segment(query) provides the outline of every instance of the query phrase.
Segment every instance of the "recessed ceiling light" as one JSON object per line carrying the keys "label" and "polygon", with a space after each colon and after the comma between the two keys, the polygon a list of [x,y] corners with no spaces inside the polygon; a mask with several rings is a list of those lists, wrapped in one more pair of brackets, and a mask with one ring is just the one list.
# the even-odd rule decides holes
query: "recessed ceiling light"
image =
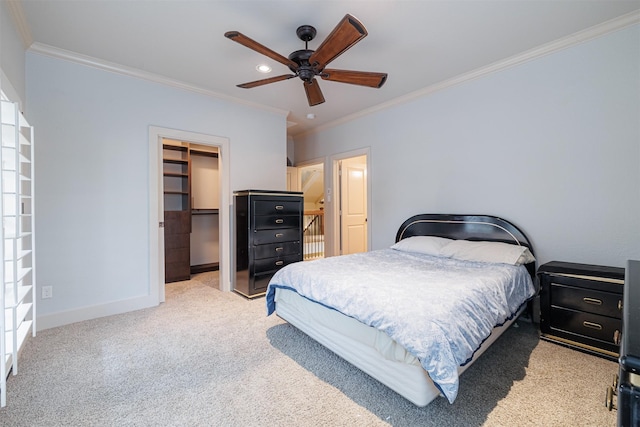
{"label": "recessed ceiling light", "polygon": [[265,64],[261,64],[257,66],[256,67],[257,71],[258,71],[261,73],[267,73],[271,72],[272,68]]}

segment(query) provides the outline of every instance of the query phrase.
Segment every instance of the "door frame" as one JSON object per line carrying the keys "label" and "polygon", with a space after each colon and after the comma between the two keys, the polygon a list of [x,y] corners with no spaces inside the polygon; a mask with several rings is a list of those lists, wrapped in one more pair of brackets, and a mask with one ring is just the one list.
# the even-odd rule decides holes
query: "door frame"
{"label": "door frame", "polygon": [[332,243],[330,246],[332,250],[332,255],[341,255],[340,202],[341,193],[339,171],[339,162],[350,158],[366,156],[366,166],[367,170],[366,177],[367,234],[367,252],[371,247],[372,214],[371,205],[372,198],[371,195],[371,162],[370,147],[364,148],[332,155],[330,159],[331,170],[330,174],[332,181],[330,187],[332,189],[331,206]]}
{"label": "door frame", "polygon": [[[331,209],[329,208],[331,200],[330,193],[331,195],[330,187],[330,181],[327,173],[329,161],[327,157],[320,157],[322,158],[311,159],[300,163],[295,166],[298,170],[298,180],[301,182],[300,168],[310,167],[316,165],[322,165],[323,175],[323,189],[325,202],[324,205],[324,257],[330,256],[332,252],[327,252],[327,245],[330,245],[330,240],[333,236],[330,232],[330,221]],[[299,191],[304,191],[301,187]],[[304,210],[304,202],[303,204],[303,212]]]}
{"label": "door frame", "polygon": [[219,267],[219,290],[224,291],[231,291],[230,268],[231,243],[230,238],[230,181],[229,138],[180,130],[150,126],[149,131],[149,295],[159,304],[165,301],[164,244],[164,229],[159,225],[164,219],[164,199],[161,195],[163,190],[162,138],[178,140],[217,147],[219,152],[220,194],[219,207],[219,254],[220,258]]}

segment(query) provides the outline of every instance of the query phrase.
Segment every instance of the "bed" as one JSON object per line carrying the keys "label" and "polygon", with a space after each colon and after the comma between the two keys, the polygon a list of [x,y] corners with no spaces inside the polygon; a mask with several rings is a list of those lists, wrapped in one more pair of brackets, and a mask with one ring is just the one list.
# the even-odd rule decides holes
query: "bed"
{"label": "bed", "polygon": [[398,230],[395,244],[389,248],[292,264],[278,271],[270,281],[266,294],[267,314],[276,314],[346,360],[418,406],[425,406],[441,394],[452,404],[458,394],[459,377],[521,314],[534,294],[535,260],[531,243],[524,233],[512,223],[494,216],[472,215],[420,214],[407,219]]}

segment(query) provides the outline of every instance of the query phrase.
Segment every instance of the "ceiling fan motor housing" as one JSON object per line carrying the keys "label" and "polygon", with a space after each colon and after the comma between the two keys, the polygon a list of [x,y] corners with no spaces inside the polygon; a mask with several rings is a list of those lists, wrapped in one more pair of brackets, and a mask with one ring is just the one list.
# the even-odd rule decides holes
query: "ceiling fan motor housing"
{"label": "ceiling fan motor housing", "polygon": [[289,67],[291,71],[295,73],[304,81],[309,81],[317,74],[309,62],[309,58],[314,52],[313,50],[303,49],[291,53],[288,58],[294,62],[298,65],[297,69],[291,66]]}

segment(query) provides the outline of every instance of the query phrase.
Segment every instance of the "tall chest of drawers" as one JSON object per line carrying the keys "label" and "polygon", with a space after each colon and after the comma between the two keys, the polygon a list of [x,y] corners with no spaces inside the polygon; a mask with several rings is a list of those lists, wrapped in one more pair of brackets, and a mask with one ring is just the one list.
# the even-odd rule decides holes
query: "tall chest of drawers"
{"label": "tall chest of drawers", "polygon": [[302,237],[303,197],[302,192],[291,192],[256,190],[245,190],[234,193],[235,219],[235,243],[236,265],[234,287],[235,291],[249,298],[259,297],[264,294],[271,278],[279,269],[291,263],[301,261],[303,257]]}
{"label": "tall chest of drawers", "polygon": [[541,338],[614,360],[618,359],[622,327],[624,277],[625,273],[624,268],[610,267],[553,261],[539,267],[538,274],[540,281],[540,318]]}

